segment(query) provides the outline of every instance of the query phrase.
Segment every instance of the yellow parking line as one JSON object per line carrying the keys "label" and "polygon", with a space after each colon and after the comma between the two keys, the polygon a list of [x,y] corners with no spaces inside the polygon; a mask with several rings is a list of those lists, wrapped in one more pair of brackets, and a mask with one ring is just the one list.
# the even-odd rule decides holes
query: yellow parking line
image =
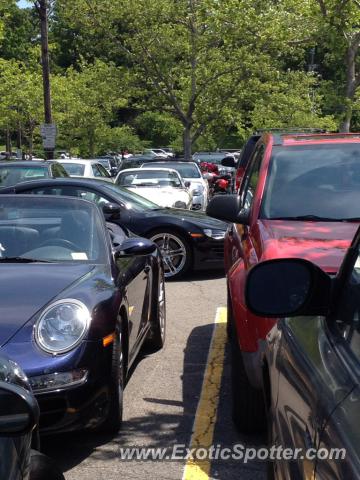
{"label": "yellow parking line", "polygon": [[[197,408],[190,445],[189,449],[196,448],[210,448],[213,443],[213,437],[217,414],[222,374],[223,370],[225,346],[226,342],[226,307],[221,307],[217,309],[215,321],[215,326],[209,351],[200,398]],[[211,462],[209,459],[201,460],[193,459],[189,459],[186,464],[183,476],[183,480],[208,480],[210,472]]]}

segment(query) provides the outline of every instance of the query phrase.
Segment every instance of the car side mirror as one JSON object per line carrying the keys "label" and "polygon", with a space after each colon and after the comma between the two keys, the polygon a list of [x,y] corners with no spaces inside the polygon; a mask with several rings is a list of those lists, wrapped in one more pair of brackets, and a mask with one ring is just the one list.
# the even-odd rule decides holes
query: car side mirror
{"label": "car side mirror", "polygon": [[189,188],[191,186],[191,182],[189,181],[185,181],[184,184],[186,188]]}
{"label": "car side mirror", "polygon": [[246,303],[250,311],[256,315],[271,318],[288,317],[302,315],[327,315],[330,310],[332,282],[331,277],[314,264],[306,260],[300,259],[278,259],[261,262],[251,269],[247,277],[245,292]]}
{"label": "car side mirror", "polygon": [[249,224],[249,209],[242,208],[240,196],[235,194],[231,194],[229,195],[217,195],[212,198],[209,203],[206,210],[207,215],[228,222],[235,223],[239,223],[247,225]]}
{"label": "car side mirror", "polygon": [[115,252],[115,257],[116,259],[129,256],[142,256],[151,254],[155,251],[157,247],[155,243],[148,239],[140,237],[135,237],[131,238],[128,238],[123,241],[120,246],[116,247]]}
{"label": "car side mirror", "polygon": [[233,157],[226,157],[221,160],[221,165],[227,167],[235,168],[236,164],[235,165],[235,161]]}
{"label": "car side mirror", "polygon": [[32,393],[15,384],[10,384],[6,382],[0,382],[0,403],[1,407],[0,414],[0,436],[21,436],[29,433],[34,429],[38,422],[39,418],[39,408],[36,399]]}
{"label": "car side mirror", "polygon": [[119,219],[121,215],[121,209],[117,204],[111,203],[106,203],[102,208],[104,216],[107,221]]}

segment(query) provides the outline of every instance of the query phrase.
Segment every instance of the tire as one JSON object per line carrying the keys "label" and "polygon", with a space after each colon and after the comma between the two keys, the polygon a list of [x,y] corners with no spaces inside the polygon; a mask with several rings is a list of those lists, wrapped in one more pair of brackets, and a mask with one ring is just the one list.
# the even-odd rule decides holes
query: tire
{"label": "tire", "polygon": [[151,318],[150,321],[151,325],[146,344],[149,349],[154,352],[162,349],[165,343],[166,333],[166,313],[165,290],[165,283],[164,272],[160,269],[159,274],[158,287],[156,291],[156,297],[152,304]]}
{"label": "tire", "polygon": [[64,476],[60,470],[57,466],[53,459],[35,450],[31,450],[30,475],[28,480],[65,480]]}
{"label": "tire", "polygon": [[241,352],[239,347],[235,329],[233,329],[231,336],[231,373],[232,395],[232,404],[233,402],[232,413],[233,421],[238,431],[247,434],[259,433],[265,431],[267,423],[264,398],[262,390],[256,389],[249,382],[244,366]]}
{"label": "tire", "polygon": [[116,334],[116,338],[113,344],[111,374],[109,389],[110,391],[110,397],[108,410],[104,422],[95,430],[107,433],[116,434],[120,429],[122,424],[123,408],[123,393],[125,376],[124,371],[124,362],[122,344],[122,331],[119,324]]}
{"label": "tire", "polygon": [[[189,271],[192,266],[192,253],[189,241],[180,234],[174,231],[163,229],[165,230],[157,230],[156,232],[152,232],[150,239],[158,245],[162,254],[164,262],[165,278],[168,279],[177,279],[182,277]],[[173,252],[179,252],[179,255],[174,255]]]}

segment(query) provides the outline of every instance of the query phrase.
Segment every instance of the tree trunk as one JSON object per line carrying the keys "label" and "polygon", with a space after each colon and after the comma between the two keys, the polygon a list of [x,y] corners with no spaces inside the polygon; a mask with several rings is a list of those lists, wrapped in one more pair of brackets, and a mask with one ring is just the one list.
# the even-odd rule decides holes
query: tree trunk
{"label": "tree trunk", "polygon": [[184,155],[185,160],[187,161],[191,161],[192,155],[192,145],[191,130],[191,126],[192,125],[188,124],[184,127],[183,139]]}
{"label": "tree trunk", "polygon": [[32,160],[33,152],[33,141],[34,129],[31,125],[30,127],[29,134],[29,160]]}
{"label": "tree trunk", "polygon": [[89,132],[89,148],[90,158],[94,158],[95,156],[95,142],[94,133],[91,129]]}
{"label": "tree trunk", "polygon": [[353,105],[356,89],[358,85],[358,79],[356,73],[356,60],[357,54],[359,47],[359,40],[352,42],[348,47],[346,58],[346,86],[345,99],[346,97],[345,115],[340,125],[339,130],[346,133],[350,131],[353,109]]}

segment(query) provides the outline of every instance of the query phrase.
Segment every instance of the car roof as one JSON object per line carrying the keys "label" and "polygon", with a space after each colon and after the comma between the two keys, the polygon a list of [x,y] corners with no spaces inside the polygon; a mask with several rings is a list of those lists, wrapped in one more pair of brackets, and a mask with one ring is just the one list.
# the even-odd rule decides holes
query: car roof
{"label": "car roof", "polygon": [[[75,201],[81,204],[83,203],[97,207],[97,204],[94,202],[83,198],[71,196],[61,195],[40,195],[42,196],[35,196],[40,199],[48,199],[54,201]],[[1,202],[7,201],[5,199],[26,198],[34,200],[34,194],[9,194],[1,196]],[[34,202],[30,202],[30,206],[31,204]],[[29,181],[25,183],[30,183]]]}
{"label": "car roof", "polygon": [[6,165],[7,166],[23,166],[27,167],[36,166],[42,166],[51,164],[56,163],[60,163],[54,160],[35,160],[37,161],[28,160],[26,161],[0,161],[0,166]]}
{"label": "car roof", "polygon": [[30,180],[25,182],[21,182],[15,185],[1,188],[1,191],[8,190],[17,189],[17,188],[25,190],[31,188],[36,188],[67,185],[71,186],[98,187],[98,188],[105,187],[109,185],[108,181],[97,178],[71,177],[59,177],[55,178],[34,180]]}
{"label": "car roof", "polygon": [[336,144],[345,143],[360,143],[360,133],[291,133],[283,132],[279,133],[269,132],[264,135],[272,135],[273,139],[272,141],[273,145],[280,146],[290,146],[310,144],[325,144],[338,143]]}
{"label": "car roof", "polygon": [[124,173],[132,172],[136,171],[134,172],[140,171],[138,172],[149,171],[162,171],[174,173],[178,175],[180,174],[176,171],[177,170],[170,168],[154,167],[148,166],[150,167],[142,168],[133,168],[125,169],[120,171],[119,174],[120,175]]}
{"label": "car roof", "polygon": [[[191,164],[196,166],[197,167],[198,166],[196,162],[192,161],[185,161],[169,160],[163,159],[165,160],[158,160],[151,162],[147,162],[144,164],[149,165],[147,164],[151,165],[155,164],[164,165],[187,165]],[[148,168],[153,168],[149,166]]]}
{"label": "car roof", "polygon": [[99,163],[98,160],[94,159],[58,159],[57,161],[60,163],[65,163],[69,164],[71,163],[84,164],[88,164],[88,163],[92,164]]}

